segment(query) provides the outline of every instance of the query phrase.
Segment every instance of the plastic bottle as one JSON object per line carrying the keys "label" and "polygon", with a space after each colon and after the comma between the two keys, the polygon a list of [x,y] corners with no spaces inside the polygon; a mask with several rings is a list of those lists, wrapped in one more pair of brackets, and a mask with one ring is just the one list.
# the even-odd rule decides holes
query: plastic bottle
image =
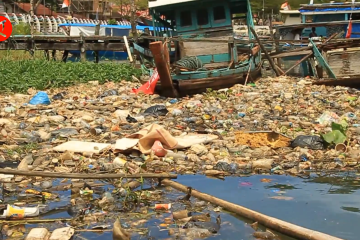
{"label": "plastic bottle", "polygon": [[184,118],[185,123],[186,122],[190,122],[194,123],[200,119],[197,117],[190,117],[188,118]]}
{"label": "plastic bottle", "polygon": [[177,153],[171,151],[167,151],[167,153],[165,157],[166,158],[171,158],[175,160],[188,160],[188,158],[185,154]]}

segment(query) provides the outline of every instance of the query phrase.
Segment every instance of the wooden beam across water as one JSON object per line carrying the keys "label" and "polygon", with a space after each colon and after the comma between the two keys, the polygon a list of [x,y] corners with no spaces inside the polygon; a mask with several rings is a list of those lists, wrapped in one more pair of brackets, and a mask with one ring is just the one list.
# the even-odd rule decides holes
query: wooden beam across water
{"label": "wooden beam across water", "polygon": [[276,231],[295,238],[303,240],[344,240],[324,233],[309,229],[277,219],[241,206],[201,192],[176,182],[164,178],[161,182],[162,185],[169,186],[175,189],[183,192],[189,195],[202,200],[207,201],[213,204],[221,207],[240,216],[244,217],[251,220],[256,221],[260,224]]}

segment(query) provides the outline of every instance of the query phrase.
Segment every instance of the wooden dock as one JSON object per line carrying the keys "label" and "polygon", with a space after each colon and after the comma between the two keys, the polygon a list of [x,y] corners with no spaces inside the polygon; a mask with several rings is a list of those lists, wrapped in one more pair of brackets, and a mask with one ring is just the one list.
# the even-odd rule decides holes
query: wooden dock
{"label": "wooden dock", "polygon": [[93,36],[81,36],[77,37],[63,36],[19,36],[11,37],[5,41],[0,42],[0,50],[25,50],[32,51],[39,50],[44,51],[48,55],[49,51],[53,51],[53,57],[56,51],[63,51],[63,56],[62,60],[66,61],[69,51],[76,51],[76,50],[81,52],[81,59],[85,61],[85,55],[86,51],[94,51],[96,55],[97,51],[126,51],[124,40],[122,37]]}

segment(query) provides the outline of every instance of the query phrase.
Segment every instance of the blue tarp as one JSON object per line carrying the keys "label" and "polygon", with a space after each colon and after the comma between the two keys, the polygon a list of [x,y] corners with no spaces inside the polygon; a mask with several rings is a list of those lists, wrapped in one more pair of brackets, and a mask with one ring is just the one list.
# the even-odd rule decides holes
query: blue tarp
{"label": "blue tarp", "polygon": [[349,11],[350,14],[352,12],[350,11],[355,11],[360,10],[360,7],[356,7],[352,8],[351,7],[348,7],[344,8],[328,8],[310,9],[312,10],[308,9],[299,9],[300,13],[303,12],[330,12],[345,11]]}
{"label": "blue tarp", "polygon": [[[96,25],[97,24],[81,23],[61,23],[63,24],[59,24],[59,26],[63,26],[70,27],[68,26],[81,27],[95,27]],[[110,28],[127,29],[131,29],[131,26],[129,25],[100,25],[100,27]],[[139,30],[145,30],[145,28],[149,28],[150,31],[153,31],[153,27],[151,26],[137,26],[136,29]]]}
{"label": "blue tarp", "polygon": [[[354,32],[359,33],[360,31],[360,23],[353,23],[352,26],[352,32]],[[360,35],[351,34],[351,38],[360,38]],[[346,36],[347,31],[347,27],[349,26],[345,25],[344,27],[345,35],[343,36]]]}

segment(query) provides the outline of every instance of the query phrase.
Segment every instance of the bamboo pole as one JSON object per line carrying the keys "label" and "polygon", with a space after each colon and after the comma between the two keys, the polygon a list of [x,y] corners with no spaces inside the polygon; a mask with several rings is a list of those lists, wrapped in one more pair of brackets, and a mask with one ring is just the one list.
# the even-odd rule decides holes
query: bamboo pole
{"label": "bamboo pole", "polygon": [[133,61],[133,60],[130,49],[127,38],[128,37],[124,36],[123,37],[127,51],[129,58],[130,63],[134,62]]}
{"label": "bamboo pole", "polygon": [[254,36],[260,46],[262,51],[263,51],[270,64],[274,71],[276,75],[276,76],[280,76],[280,74],[273,60],[268,53],[264,46],[261,42],[255,30],[251,27],[250,28],[250,29]]}
{"label": "bamboo pole", "polygon": [[[228,202],[210,195],[202,193],[196,190],[192,189],[190,195],[202,200],[210,202],[239,215],[257,222],[260,224],[272,229],[276,231],[295,238],[303,240],[344,240],[339,238],[323,233],[298,226],[263,214],[235,204],[230,202]],[[163,179],[161,183],[188,194],[188,187],[179,183],[167,179]]]}
{"label": "bamboo pole", "polygon": [[24,176],[47,177],[52,178],[64,178],[87,179],[105,179],[128,178],[166,178],[175,179],[177,178],[177,174],[160,173],[158,174],[152,173],[130,174],[103,174],[73,173],[51,172],[29,171],[25,171],[5,169],[0,169],[0,173],[3,174],[15,175]]}

